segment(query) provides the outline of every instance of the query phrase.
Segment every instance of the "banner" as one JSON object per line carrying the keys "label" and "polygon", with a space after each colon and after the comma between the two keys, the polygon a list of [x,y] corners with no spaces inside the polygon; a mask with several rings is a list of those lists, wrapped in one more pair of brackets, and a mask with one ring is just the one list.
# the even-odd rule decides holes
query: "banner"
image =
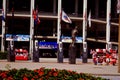
{"label": "banner", "polygon": [[16,34],[18,35],[6,34],[6,41],[11,41],[9,40],[18,41],[29,41],[30,36],[28,35]]}
{"label": "banner", "polygon": [[[61,41],[65,43],[71,43],[72,41],[72,37],[68,36],[61,36]],[[83,39],[82,37],[76,37],[76,43],[82,43]]]}

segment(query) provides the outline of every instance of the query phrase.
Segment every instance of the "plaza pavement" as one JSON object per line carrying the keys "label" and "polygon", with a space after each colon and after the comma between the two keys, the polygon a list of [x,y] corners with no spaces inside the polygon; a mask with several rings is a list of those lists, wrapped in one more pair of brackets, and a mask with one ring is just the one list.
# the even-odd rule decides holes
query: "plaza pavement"
{"label": "plaza pavement", "polygon": [[6,60],[0,60],[0,70],[6,70],[6,66],[9,66],[11,70],[13,68],[14,68],[18,69],[23,68],[33,69],[31,70],[35,69],[39,69],[40,67],[51,68],[63,69],[75,71],[79,73],[88,73],[98,76],[112,76],[116,77],[115,76],[119,77],[119,80],[120,80],[120,73],[118,73],[118,64],[114,65],[116,66],[110,65],[95,65],[92,63],[92,59],[88,59],[88,63],[82,63],[82,59],[77,58],[76,60],[76,64],[69,64],[69,59],[67,58],[66,57],[63,61],[63,63],[59,63],[57,62],[57,58],[40,58],[39,62],[33,62],[32,60],[24,61],[17,60],[14,62],[9,62]]}

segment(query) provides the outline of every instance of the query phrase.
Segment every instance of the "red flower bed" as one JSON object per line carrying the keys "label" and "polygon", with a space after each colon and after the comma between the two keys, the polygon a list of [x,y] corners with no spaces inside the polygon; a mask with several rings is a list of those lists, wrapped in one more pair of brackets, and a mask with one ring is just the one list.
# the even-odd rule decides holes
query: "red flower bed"
{"label": "red flower bed", "polygon": [[82,73],[78,73],[74,71],[66,70],[51,69],[47,69],[43,67],[42,68],[33,70],[29,70],[25,68],[23,69],[21,69],[17,70],[19,69],[4,70],[0,70],[0,80],[109,80],[107,79],[102,78],[100,77],[96,77],[89,74]]}

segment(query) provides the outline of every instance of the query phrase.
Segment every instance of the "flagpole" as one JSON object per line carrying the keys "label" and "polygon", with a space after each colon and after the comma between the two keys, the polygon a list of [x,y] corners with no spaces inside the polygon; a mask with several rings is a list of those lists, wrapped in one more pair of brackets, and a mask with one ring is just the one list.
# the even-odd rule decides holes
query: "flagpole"
{"label": "flagpole", "polygon": [[63,49],[62,43],[61,39],[60,41],[61,33],[61,12],[62,8],[61,10],[62,6],[61,8],[62,2],[62,0],[58,0],[58,14],[57,27],[57,40],[58,48],[58,52],[57,56],[58,54],[57,58],[59,63],[62,63],[63,61],[63,50],[62,47]]}
{"label": "flagpole", "polygon": [[87,24],[86,19],[87,21],[87,0],[84,0],[83,5],[84,3],[83,8],[83,42],[87,41],[86,40],[86,30]]}
{"label": "flagpole", "polygon": [[58,0],[58,18],[57,22],[58,20],[57,29],[57,42],[59,45],[60,40],[61,30],[61,14],[60,16],[61,12],[61,0]]}
{"label": "flagpole", "polygon": [[[1,51],[4,52],[5,48],[5,21],[2,20],[2,31],[1,44]],[[4,15],[3,15],[6,20],[6,0],[3,0],[3,11]]]}
{"label": "flagpole", "polygon": [[30,42],[29,53],[32,59],[33,57],[33,43],[34,31],[34,21],[33,16],[34,4],[34,0],[31,0],[31,4],[30,11],[31,9],[30,14],[31,14],[30,19]]}
{"label": "flagpole", "polygon": [[109,45],[111,45],[110,40],[110,21],[111,9],[111,0],[107,0],[107,16],[106,23],[107,21],[106,28],[106,44],[107,42],[106,47],[107,51],[108,50],[112,48],[113,47]]}
{"label": "flagpole", "polygon": [[83,57],[83,63],[87,63],[87,44],[86,40],[87,32],[87,0],[83,0],[83,54],[82,59]]}

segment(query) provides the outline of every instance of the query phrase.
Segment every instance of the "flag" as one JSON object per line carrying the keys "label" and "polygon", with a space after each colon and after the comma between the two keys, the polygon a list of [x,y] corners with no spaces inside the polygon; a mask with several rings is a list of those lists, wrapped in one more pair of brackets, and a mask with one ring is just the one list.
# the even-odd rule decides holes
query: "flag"
{"label": "flag", "polygon": [[33,11],[33,16],[35,25],[39,24],[40,22],[40,20],[38,16],[38,9],[34,10]]}
{"label": "flag", "polygon": [[111,24],[110,19],[111,21],[111,13],[109,13],[108,16],[109,16],[107,22],[108,24],[106,25],[110,26]]}
{"label": "flag", "polygon": [[62,11],[61,17],[63,18],[61,18],[64,22],[68,23],[72,23],[71,19],[70,19],[64,11]]}
{"label": "flag", "polygon": [[91,12],[90,10],[88,17],[88,24],[90,28],[91,26]]}
{"label": "flag", "polygon": [[3,21],[5,22],[5,18],[4,9],[2,9],[2,18],[1,16],[2,20]]}
{"label": "flag", "polygon": [[85,11],[83,15],[83,19],[85,20],[85,26],[87,26],[87,13],[86,12],[88,11]]}

